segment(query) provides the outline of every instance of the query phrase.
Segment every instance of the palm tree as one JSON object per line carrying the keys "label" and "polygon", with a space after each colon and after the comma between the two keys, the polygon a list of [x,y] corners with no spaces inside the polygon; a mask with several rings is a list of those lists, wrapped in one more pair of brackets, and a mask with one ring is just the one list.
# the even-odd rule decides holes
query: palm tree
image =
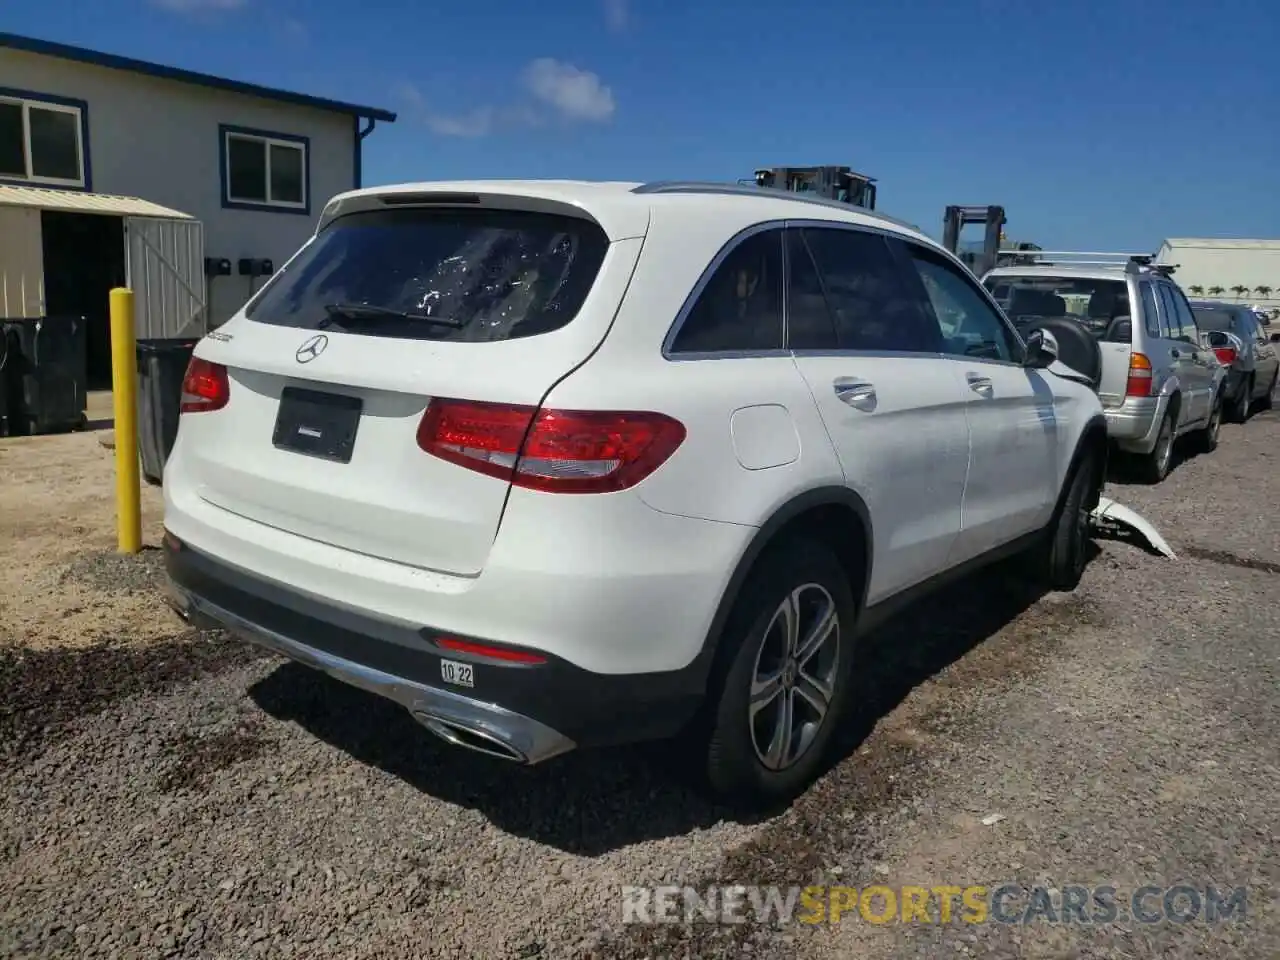
{"label": "palm tree", "polygon": [[1273,289],[1270,285],[1262,284],[1254,288],[1259,297],[1265,300],[1270,300]]}
{"label": "palm tree", "polygon": [[1203,286],[1199,285],[1192,285],[1188,288],[1193,295],[1199,296],[1203,295],[1205,291]]}
{"label": "palm tree", "polygon": [[1244,295],[1248,293],[1250,289],[1248,286],[1242,284],[1238,284],[1231,287],[1231,292],[1235,293],[1238,299],[1243,298]]}
{"label": "palm tree", "polygon": [[1219,285],[1215,285],[1210,287],[1208,291],[1209,295],[1217,297],[1222,295],[1225,292],[1223,287]]}

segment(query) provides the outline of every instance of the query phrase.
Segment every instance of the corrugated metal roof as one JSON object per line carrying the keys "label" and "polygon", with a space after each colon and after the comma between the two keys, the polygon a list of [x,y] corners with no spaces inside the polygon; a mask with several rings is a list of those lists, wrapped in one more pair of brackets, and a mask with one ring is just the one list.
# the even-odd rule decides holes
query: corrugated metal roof
{"label": "corrugated metal roof", "polygon": [[1173,247],[1191,247],[1233,249],[1247,249],[1280,250],[1280,240],[1272,239],[1227,239],[1205,238],[1170,238],[1165,240],[1163,244]]}
{"label": "corrugated metal roof", "polygon": [[121,216],[140,216],[192,220],[192,216],[143,199],[88,192],[17,186],[0,185],[0,205]]}

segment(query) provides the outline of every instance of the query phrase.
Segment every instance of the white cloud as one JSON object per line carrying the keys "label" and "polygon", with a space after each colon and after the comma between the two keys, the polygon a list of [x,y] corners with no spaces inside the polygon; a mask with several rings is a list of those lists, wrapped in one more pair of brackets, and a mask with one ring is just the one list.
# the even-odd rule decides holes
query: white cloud
{"label": "white cloud", "polygon": [[629,23],[630,15],[628,0],[603,0],[604,13],[607,25],[614,32],[623,32]]}
{"label": "white cloud", "polygon": [[395,91],[410,113],[437,135],[464,138],[479,138],[501,130],[541,126],[553,118],[570,123],[600,123],[608,121],[617,109],[611,90],[595,74],[550,58],[541,58],[530,63],[521,74],[522,86],[533,102],[516,102],[505,105],[482,105],[460,112],[442,112],[415,84],[402,83]]}
{"label": "white cloud", "polygon": [[598,75],[551,58],[540,58],[530,63],[524,72],[524,81],[527,89],[536,99],[549,106],[568,121],[605,122],[615,113],[616,104],[611,89],[603,85]]}
{"label": "white cloud", "polygon": [[176,13],[201,13],[230,11],[240,9],[246,5],[247,0],[150,0],[153,6]]}

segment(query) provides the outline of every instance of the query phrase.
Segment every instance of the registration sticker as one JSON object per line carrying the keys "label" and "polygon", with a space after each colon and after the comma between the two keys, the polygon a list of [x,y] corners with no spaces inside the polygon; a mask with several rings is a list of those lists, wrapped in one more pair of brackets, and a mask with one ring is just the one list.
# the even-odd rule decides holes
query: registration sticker
{"label": "registration sticker", "polygon": [[469,687],[474,687],[473,664],[441,659],[441,674],[444,682],[455,685]]}

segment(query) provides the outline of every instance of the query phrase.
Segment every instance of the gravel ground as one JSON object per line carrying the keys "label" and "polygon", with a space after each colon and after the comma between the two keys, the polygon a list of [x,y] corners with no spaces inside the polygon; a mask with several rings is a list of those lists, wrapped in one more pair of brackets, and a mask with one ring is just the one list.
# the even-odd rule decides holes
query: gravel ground
{"label": "gravel ground", "polygon": [[[1280,919],[1271,904],[1280,870],[1274,800],[1280,793],[1276,638],[1280,637],[1279,415],[1225,428],[1219,451],[1184,462],[1159,489],[1116,484],[1107,492],[1151,518],[1181,553],[1175,562],[1105,539],[1076,594],[1036,596],[1007,565],[970,578],[882,631],[863,647],[864,709],[846,731],[844,759],[786,813],[753,823],[733,819],[676,785],[656,748],[579,755],[529,771],[440,747],[396,707],[221,637],[187,630],[159,604],[156,552],[125,559],[111,554],[110,457],[90,435],[0,442],[0,760],[0,956],[599,957],[1273,957],[1280,953]],[[622,926],[622,884],[764,883],[1114,885],[1121,889],[1184,882],[1250,886],[1246,921],[1141,926],[871,925],[855,918],[834,926]],[[158,539],[158,499],[148,490],[148,540]]]}

